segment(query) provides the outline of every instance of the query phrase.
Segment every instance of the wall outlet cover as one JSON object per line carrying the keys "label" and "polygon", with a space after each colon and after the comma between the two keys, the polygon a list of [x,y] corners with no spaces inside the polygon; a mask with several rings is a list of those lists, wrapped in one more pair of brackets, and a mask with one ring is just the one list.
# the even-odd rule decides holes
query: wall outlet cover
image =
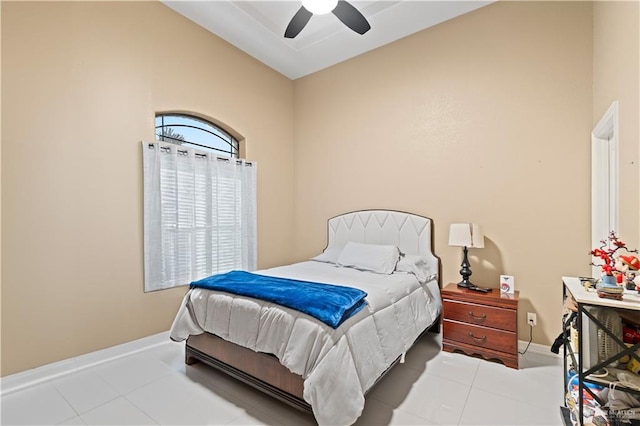
{"label": "wall outlet cover", "polygon": [[500,289],[501,293],[506,294],[514,294],[515,288],[515,281],[513,276],[505,275],[501,275],[500,278]]}

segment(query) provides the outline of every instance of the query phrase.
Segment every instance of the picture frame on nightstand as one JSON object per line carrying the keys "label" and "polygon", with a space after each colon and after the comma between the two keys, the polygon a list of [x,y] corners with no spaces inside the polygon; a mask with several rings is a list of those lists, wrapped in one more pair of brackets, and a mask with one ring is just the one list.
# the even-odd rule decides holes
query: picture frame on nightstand
{"label": "picture frame on nightstand", "polygon": [[503,294],[514,294],[515,290],[515,281],[513,276],[507,275],[500,275],[500,292]]}

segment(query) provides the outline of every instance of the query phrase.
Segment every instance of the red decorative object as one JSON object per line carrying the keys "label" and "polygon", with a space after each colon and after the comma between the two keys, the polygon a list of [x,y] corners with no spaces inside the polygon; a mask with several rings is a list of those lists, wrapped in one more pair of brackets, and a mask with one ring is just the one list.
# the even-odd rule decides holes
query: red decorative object
{"label": "red decorative object", "polygon": [[638,330],[638,328],[630,326],[626,324],[623,324],[623,341],[624,343],[635,344],[640,342],[640,330]]}
{"label": "red decorative object", "polygon": [[631,250],[626,247],[626,244],[617,237],[614,231],[611,231],[608,237],[608,240],[601,240],[601,246],[590,251],[589,254],[602,260],[602,264],[591,263],[592,266],[600,266],[604,275],[613,275],[617,271],[615,266],[616,260],[615,253],[622,249],[629,253],[638,253],[638,250]]}
{"label": "red decorative object", "polygon": [[640,270],[640,259],[639,259],[635,256],[630,256],[620,255],[619,258],[623,263],[623,264],[627,266],[629,270],[634,271]]}

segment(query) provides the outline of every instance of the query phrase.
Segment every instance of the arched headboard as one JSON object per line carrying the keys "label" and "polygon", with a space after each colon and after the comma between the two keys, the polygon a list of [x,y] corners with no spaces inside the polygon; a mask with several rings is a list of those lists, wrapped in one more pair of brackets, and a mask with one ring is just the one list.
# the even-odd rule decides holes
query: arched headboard
{"label": "arched headboard", "polygon": [[439,271],[439,258],[434,255],[432,245],[432,219],[404,212],[389,210],[360,210],[333,217],[328,220],[328,242],[327,247],[338,246],[343,246],[349,241],[372,244],[385,244],[397,246],[403,254],[418,255],[426,258],[433,270]]}

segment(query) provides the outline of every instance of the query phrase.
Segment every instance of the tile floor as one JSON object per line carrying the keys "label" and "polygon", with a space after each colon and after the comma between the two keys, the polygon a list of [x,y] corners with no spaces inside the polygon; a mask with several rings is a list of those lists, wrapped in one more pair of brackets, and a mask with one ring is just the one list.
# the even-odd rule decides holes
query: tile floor
{"label": "tile floor", "polygon": [[[289,407],[202,364],[187,366],[183,363],[183,344],[168,342],[166,344],[5,395],[1,402],[1,424],[6,425],[20,424],[105,425],[146,425],[150,424],[183,425],[315,425],[312,416]],[[520,358],[520,371],[475,358],[440,351],[440,335],[427,334],[407,355],[406,361],[390,372],[368,396],[364,412],[355,425],[563,425],[558,411],[563,398],[561,359],[529,352]]]}

